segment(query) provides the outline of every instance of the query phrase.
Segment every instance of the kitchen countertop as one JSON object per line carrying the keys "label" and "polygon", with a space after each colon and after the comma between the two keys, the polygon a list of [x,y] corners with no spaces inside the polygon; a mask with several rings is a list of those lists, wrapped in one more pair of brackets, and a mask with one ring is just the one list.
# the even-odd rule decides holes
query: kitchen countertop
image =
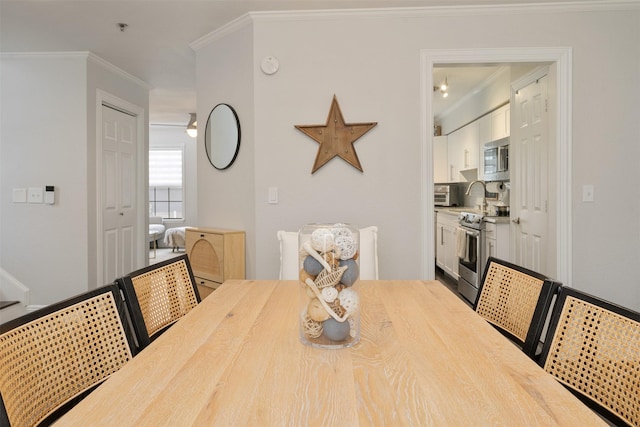
{"label": "kitchen countertop", "polygon": [[507,216],[486,216],[482,219],[486,222],[496,224],[509,223],[511,217]]}
{"label": "kitchen countertop", "polygon": [[[478,214],[482,214],[481,210],[470,207],[443,207],[436,206],[435,209],[436,212],[441,212],[447,214],[453,215],[457,215],[463,212]],[[496,224],[507,223],[509,222],[510,218],[509,216],[505,216],[485,215],[483,218],[485,222],[494,223]]]}

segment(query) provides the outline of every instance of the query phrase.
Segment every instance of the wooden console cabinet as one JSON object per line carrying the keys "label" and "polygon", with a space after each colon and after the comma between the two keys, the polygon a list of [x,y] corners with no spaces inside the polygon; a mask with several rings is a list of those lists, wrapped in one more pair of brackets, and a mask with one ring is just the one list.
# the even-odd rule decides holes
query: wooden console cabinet
{"label": "wooden console cabinet", "polygon": [[185,247],[202,300],[227,279],[245,279],[245,232],[241,231],[210,228],[187,228],[185,234]]}

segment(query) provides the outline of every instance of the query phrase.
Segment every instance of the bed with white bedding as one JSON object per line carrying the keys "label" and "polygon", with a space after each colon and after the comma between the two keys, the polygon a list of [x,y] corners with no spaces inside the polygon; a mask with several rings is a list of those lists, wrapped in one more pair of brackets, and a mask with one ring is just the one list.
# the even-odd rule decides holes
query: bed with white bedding
{"label": "bed with white bedding", "polygon": [[177,227],[166,230],[164,238],[164,242],[165,246],[172,248],[172,251],[177,251],[181,248],[185,248],[185,231],[187,227]]}

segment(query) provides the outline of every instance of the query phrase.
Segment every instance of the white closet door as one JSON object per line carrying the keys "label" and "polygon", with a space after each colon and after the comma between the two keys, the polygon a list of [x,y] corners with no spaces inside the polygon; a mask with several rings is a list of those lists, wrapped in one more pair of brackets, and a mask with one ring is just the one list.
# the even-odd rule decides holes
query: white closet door
{"label": "white closet door", "polygon": [[137,139],[136,118],[130,115],[103,105],[102,110],[102,190],[103,198],[102,202],[103,228],[102,232],[103,252],[103,276],[104,284],[111,283],[116,279],[134,270],[136,264],[136,223],[137,213],[136,166]]}

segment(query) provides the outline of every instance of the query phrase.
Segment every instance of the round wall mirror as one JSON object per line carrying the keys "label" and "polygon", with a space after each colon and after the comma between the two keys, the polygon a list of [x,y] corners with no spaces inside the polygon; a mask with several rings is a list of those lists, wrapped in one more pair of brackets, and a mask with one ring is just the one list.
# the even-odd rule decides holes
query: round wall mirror
{"label": "round wall mirror", "polygon": [[240,141],[240,124],[235,110],[228,104],[221,103],[215,106],[212,110],[207,120],[205,132],[205,149],[210,162],[216,169],[223,170],[231,166],[235,160],[239,151]]}

